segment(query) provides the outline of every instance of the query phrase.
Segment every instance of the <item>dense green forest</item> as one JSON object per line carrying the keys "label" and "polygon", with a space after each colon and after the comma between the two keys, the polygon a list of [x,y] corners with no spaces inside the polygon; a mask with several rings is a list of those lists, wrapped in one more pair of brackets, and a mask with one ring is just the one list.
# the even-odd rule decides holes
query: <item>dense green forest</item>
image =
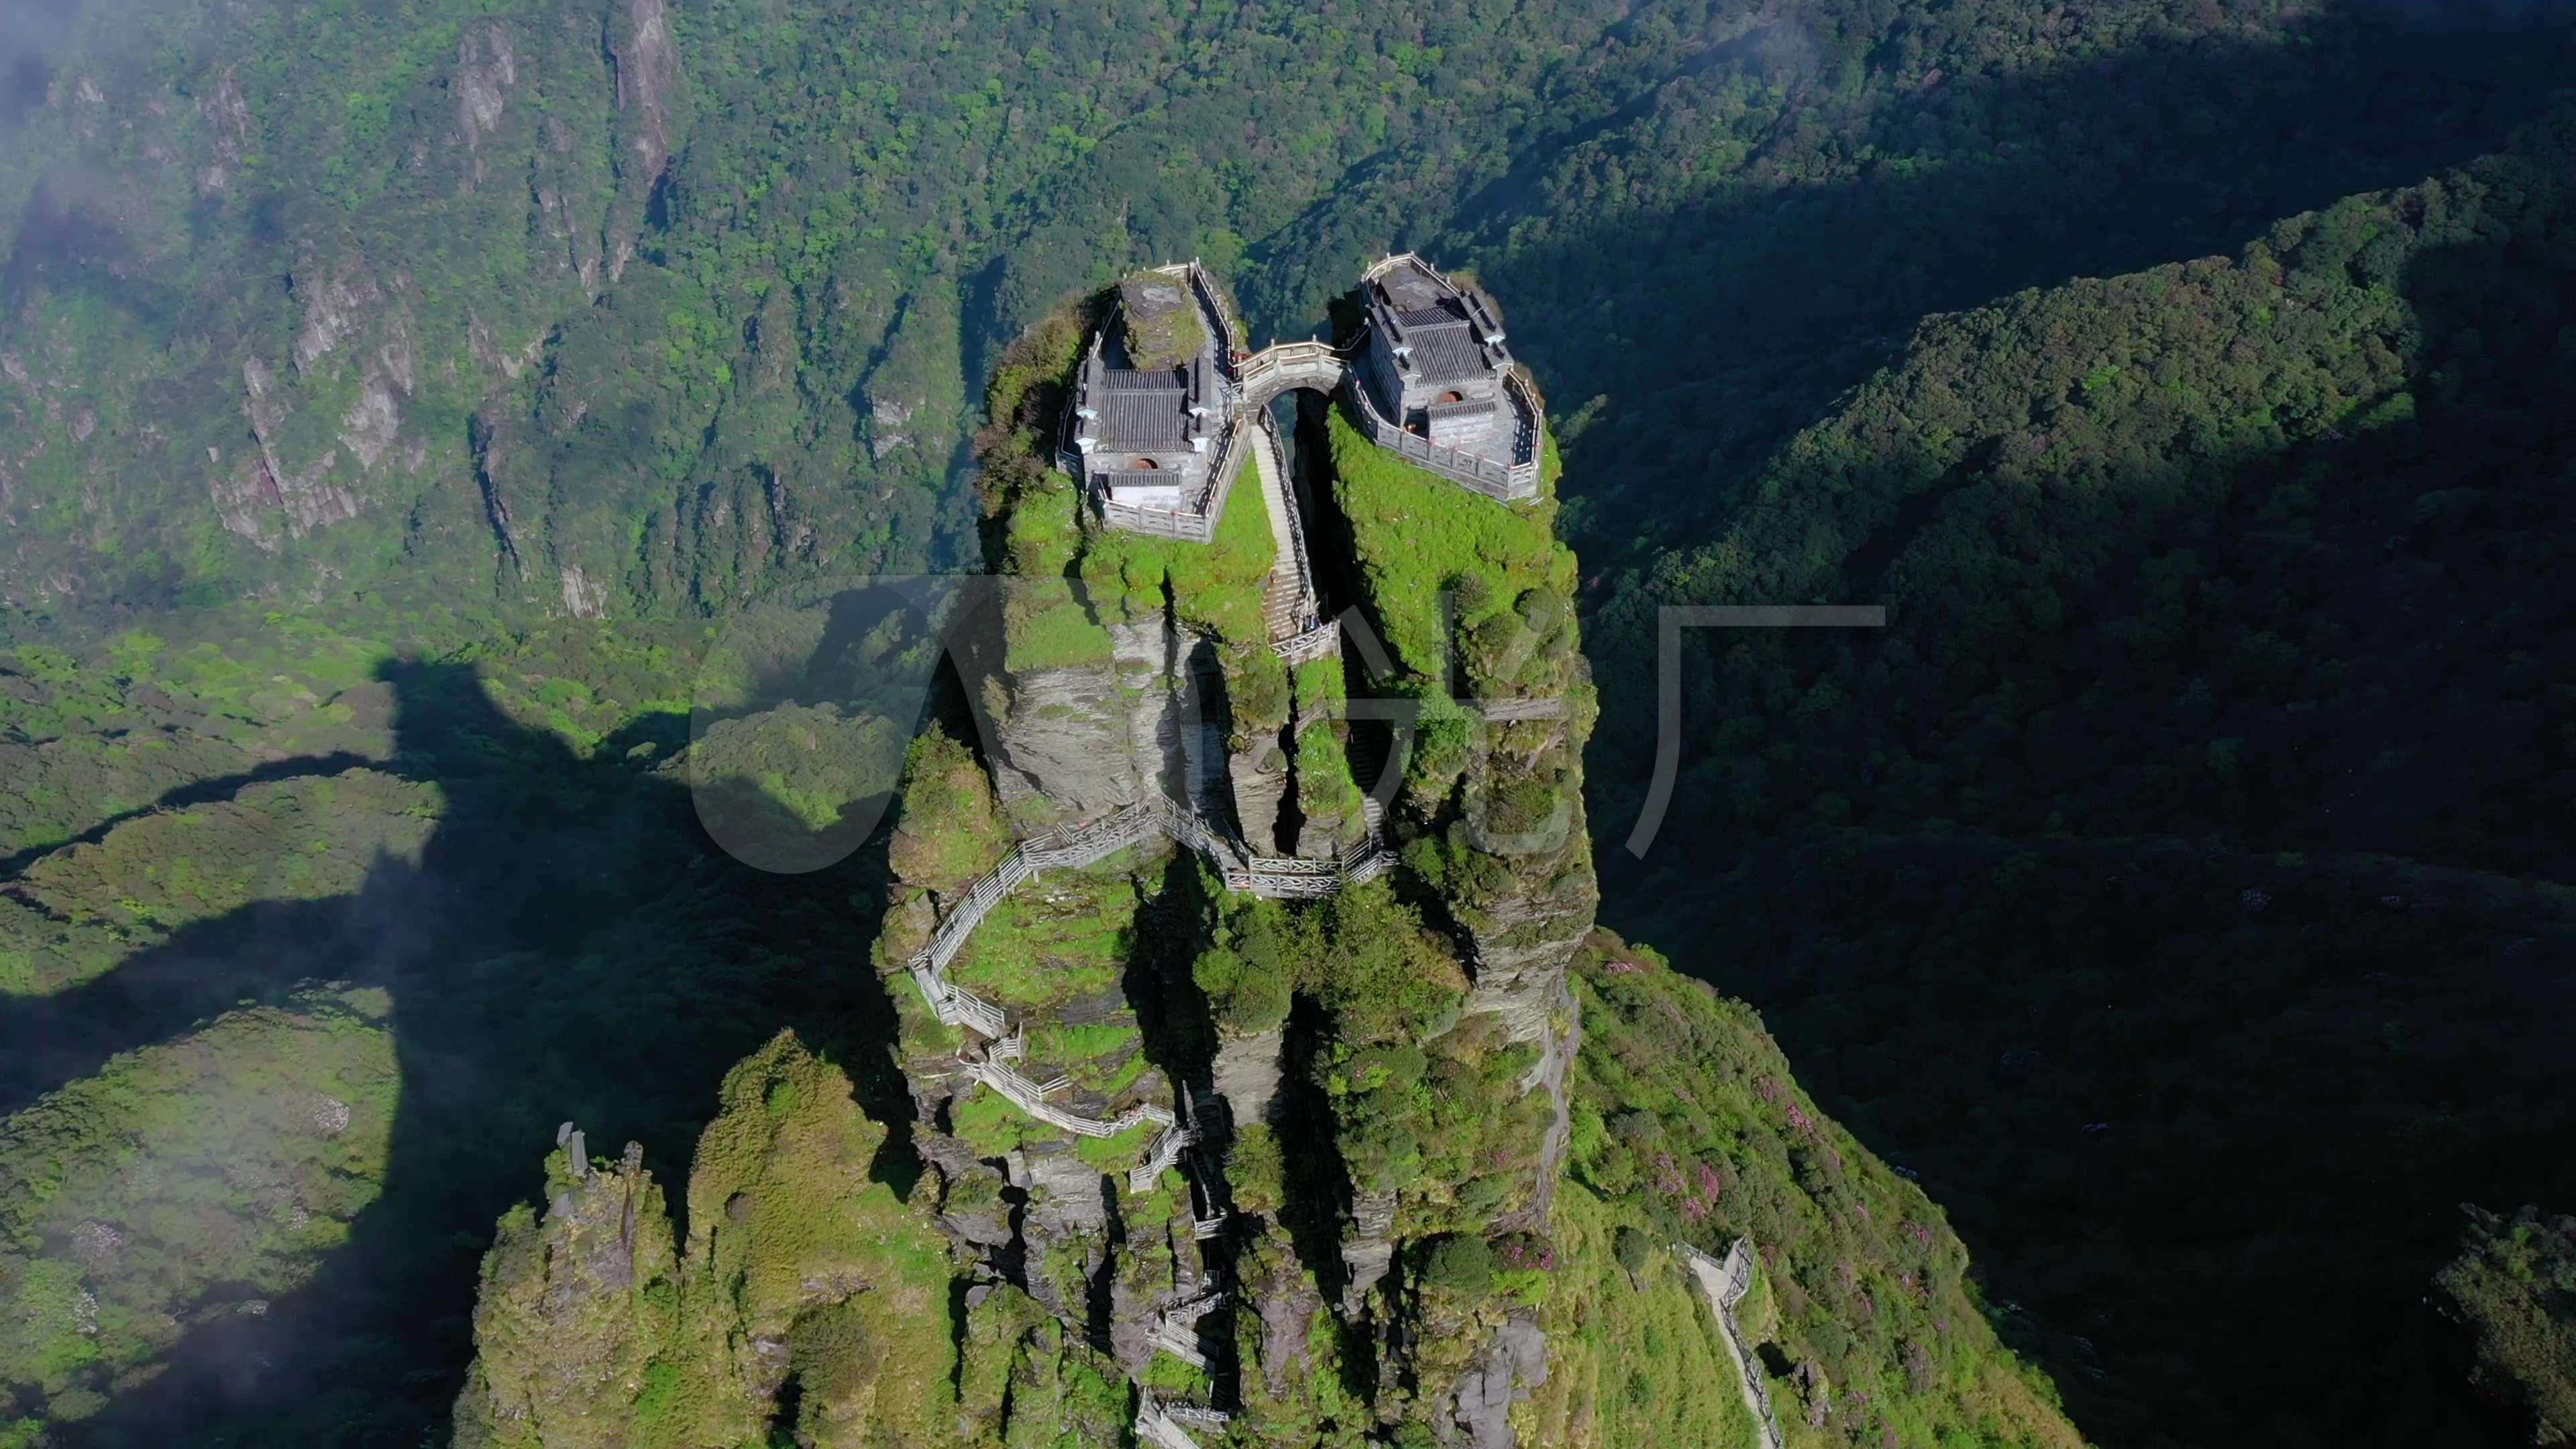
{"label": "dense green forest", "polygon": [[[1588,761],[1605,922],[1756,1007],[1807,1091],[1946,1210],[2006,1340],[2049,1372],[2096,1443],[2506,1441],[2564,1424],[2563,1231],[2547,1216],[2462,1221],[2457,1203],[2568,1205],[2570,1104],[2551,1031],[2569,1020],[2568,437],[2576,400],[2567,33],[2545,5],[2255,0],[1813,0],[1806,4],[974,4],[936,10],[739,0],[60,0],[0,18],[0,1096],[0,1393],[67,1443],[165,1442],[169,1424],[276,1442],[414,1443],[442,1435],[469,1356],[477,1265],[562,1117],[686,1163],[733,1064],[786,1026],[847,1067],[872,1118],[901,1092],[838,1046],[885,1033],[891,1005],[818,964],[863,959],[887,877],[882,843],[851,853],[918,717],[917,684],[843,689],[827,713],[758,712],[788,690],[701,671],[746,601],[805,579],[968,566],[979,551],[969,438],[986,373],[1025,324],[1135,263],[1198,255],[1230,275],[1257,339],[1321,330],[1359,263],[1398,248],[1476,270],[1550,400],[1602,720]],[[1665,830],[1642,861],[1621,850],[1653,763],[1653,610],[1664,602],[1883,602],[1883,634],[1690,643],[1684,763]],[[1565,1244],[1606,1294],[1613,1221],[1574,1201]],[[715,847],[758,838],[798,870],[771,875]],[[170,1121],[203,1115],[237,1136],[166,1147]]]}
{"label": "dense green forest", "polygon": [[783,575],[970,557],[960,469],[971,387],[995,347],[1057,297],[1134,261],[1195,254],[1239,273],[1256,333],[1306,331],[1361,259],[1413,244],[1478,268],[1525,320],[1521,348],[1568,402],[1568,436],[1595,474],[1575,534],[1589,548],[1707,524],[1706,491],[1662,482],[1752,466],[1925,313],[2038,283],[2229,248],[2277,217],[2365,187],[2406,182],[2492,142],[2564,73],[2491,5],[2446,6],[2439,25],[2412,24],[2402,7],[2154,0],[2086,7],[1828,0],[1784,18],[1705,0],[1619,16],[1592,6],[1014,6],[937,15],[834,5],[270,1],[238,8],[91,0],[19,42],[0,178],[0,399],[14,439],[0,454],[12,604],[57,616],[256,596],[326,605],[358,595],[488,598],[575,614],[716,609]]}
{"label": "dense green forest", "polygon": [[[1822,1091],[1940,1189],[2035,1334],[2061,1344],[2080,1418],[2091,1400],[2105,1425],[2169,1425],[2176,1408],[2261,1422],[2272,1442],[2334,1442],[2396,1420],[2461,1434],[2457,1343],[2420,1299],[2454,1242],[2459,1200],[2565,1200],[2567,1164],[2539,1147],[2576,1126],[2546,1021],[2564,1021],[2571,923],[2563,811],[2576,725],[2566,648],[2575,359],[2566,322],[2576,250],[2576,117],[2562,116],[2491,160],[2280,222],[2238,254],[2020,296],[1923,325],[1904,355],[1739,484],[1717,540],[1663,556],[1605,611],[1635,611],[1605,721],[1651,719],[1644,619],[1659,600],[1873,599],[1892,610],[1885,636],[1717,641],[1688,649],[1690,738],[1665,838],[1636,866],[1639,933],[1681,941],[1722,920],[1728,939],[1698,964],[1757,999]],[[2292,1342],[2313,1371],[2362,1361],[2393,1387],[2385,1400],[2270,1407],[2190,1365]],[[1634,809],[1637,777],[1603,792]]]}

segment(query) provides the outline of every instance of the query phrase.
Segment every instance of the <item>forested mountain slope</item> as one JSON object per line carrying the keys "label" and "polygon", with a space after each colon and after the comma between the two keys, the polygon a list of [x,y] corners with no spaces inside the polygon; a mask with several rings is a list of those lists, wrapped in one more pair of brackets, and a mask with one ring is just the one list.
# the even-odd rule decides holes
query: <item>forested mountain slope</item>
{"label": "forested mountain slope", "polygon": [[1570,402],[1568,437],[1597,461],[1578,518],[1608,544],[1707,519],[1652,480],[1750,466],[1923,313],[2032,283],[2198,254],[2343,192],[2406,181],[2488,144],[2563,72],[2504,7],[2141,0],[2085,7],[1838,0],[1764,9],[1700,0],[1624,14],[1599,6],[1038,6],[932,14],[839,4],[552,0],[492,13],[454,1],[265,0],[244,7],[92,0],[18,34],[0,162],[1,509],[11,524],[0,598],[53,616],[255,597],[315,605],[386,590],[579,614],[715,610],[787,575],[959,560],[967,397],[991,350],[1058,297],[1133,262],[1195,254],[1234,269],[1257,332],[1309,330],[1357,261],[1420,244],[1483,270],[1521,310],[1521,348]]}
{"label": "forested mountain slope", "polygon": [[[1689,738],[1666,836],[1611,894],[1610,920],[1679,941],[1724,923],[1726,941],[1690,963],[1750,993],[1824,1090],[1943,1194],[2066,1364],[2078,1417],[2140,1442],[2189,1442],[2194,1417],[2258,1422],[2269,1442],[2347,1442],[2397,1423],[2446,1437],[2494,1432],[2460,1390],[2463,1345],[2421,1302],[2459,1232],[2458,1201],[2564,1201],[2571,1184],[2551,1143],[2576,1124],[2554,1043],[2570,1016],[2567,791],[2570,502],[2576,119],[2562,114],[2492,159],[2283,221],[2239,254],[2032,293],[1923,324],[1904,354],[1727,494],[1718,540],[1663,556],[1606,608],[1632,622],[1595,635],[1638,651],[1660,601],[1880,600],[1891,610],[1884,634],[1694,640],[1685,650]],[[2204,1372],[2210,1356],[2295,1373],[2369,1362],[2389,1393],[2338,1403],[2284,1401],[2250,1377]],[[1643,762],[1651,669],[1605,658],[1605,734],[1630,725],[1625,760]],[[1632,763],[1602,813],[1631,815],[1643,772]]]}
{"label": "forested mountain slope", "polygon": [[[983,442],[993,549],[1024,568],[957,657],[962,696],[910,753],[874,967],[897,1011],[890,1037],[852,1042],[852,1063],[899,1063],[913,1110],[866,1122],[839,1074],[785,1036],[732,1072],[693,1165],[683,1248],[634,1149],[615,1165],[576,1141],[547,1163],[545,1217],[514,1209],[486,1263],[474,1369],[456,1409],[460,1442],[498,1445],[723,1444],[761,1433],[810,1445],[1508,1446],[1755,1441],[1749,1381],[1787,1444],[2075,1445],[2050,1385],[1997,1342],[1937,1207],[1814,1108],[1752,1015],[1591,925],[1595,893],[1577,793],[1591,694],[1567,601],[1576,561],[1551,535],[1553,469],[1525,504],[1471,494],[1309,409],[1311,538],[1387,641],[1382,666],[1326,654],[1283,672],[1259,609],[1273,489],[1233,488],[1206,544],[1119,532],[1045,464],[1082,333],[1052,317],[1004,357]],[[1224,736],[1294,736],[1300,849],[1333,869],[1322,892],[1263,887],[1269,845],[1247,867],[1217,845],[1235,828],[1163,708],[1220,679]],[[1363,874],[1316,824],[1351,786],[1364,697],[1421,701],[1427,722],[1394,787],[1346,841],[1393,869]],[[1696,1275],[1725,1253],[1755,1286],[1719,1320]],[[1507,688],[1557,707],[1469,727],[1464,706]],[[1110,813],[1080,803],[1131,770],[1159,802]],[[1113,833],[1110,823],[1159,807],[1196,831]],[[1251,769],[1230,777],[1237,808],[1262,797]],[[1455,586],[1454,663],[1438,585]],[[1190,653],[1151,645],[1186,620]]]}
{"label": "forested mountain slope", "polygon": [[1605,110],[1729,18],[1702,5],[1632,28],[1573,3],[1518,10],[1050,5],[937,13],[846,4],[558,0],[497,11],[447,0],[150,6],[99,0],[15,64],[0,200],[8,304],[0,328],[12,441],[0,458],[11,535],[5,597],[48,613],[259,596],[324,604],[360,591],[449,592],[577,614],[721,607],[780,574],[956,559],[966,396],[985,352],[1062,294],[1136,260],[1200,254],[1223,266],[1336,193],[1352,169],[1468,145],[1491,154],[1548,102]]}

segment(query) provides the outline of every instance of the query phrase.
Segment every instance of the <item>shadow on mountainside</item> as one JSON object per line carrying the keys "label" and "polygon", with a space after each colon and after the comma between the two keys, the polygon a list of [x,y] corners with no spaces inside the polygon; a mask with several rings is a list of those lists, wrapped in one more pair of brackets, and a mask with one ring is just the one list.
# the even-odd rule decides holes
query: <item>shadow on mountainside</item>
{"label": "shadow on mountainside", "polygon": [[[2456,1251],[2462,1200],[2511,1207],[2576,1199],[2576,1095],[2562,1058],[2576,1015],[2576,831],[2557,806],[2576,781],[2576,584],[2564,556],[2576,528],[2576,349],[2576,204],[2564,177],[2576,123],[2556,121],[2524,158],[2405,200],[2391,226],[2356,233],[2329,286],[2293,282],[2283,306],[2392,294],[2412,327],[2350,344],[2398,349],[2406,399],[2369,428],[2250,448],[2188,433],[2163,457],[2110,440],[2061,472],[2017,459],[2082,421],[2012,376],[1943,376],[1865,406],[1945,387],[2009,401],[1996,441],[1947,472],[1910,457],[1825,457],[1750,508],[1741,552],[1781,557],[1737,576],[1892,606],[1888,630],[1750,641],[1691,656],[1682,776],[1664,834],[1641,867],[1616,847],[1634,817],[1653,732],[1633,612],[1594,633],[1625,666],[1606,686],[1593,785],[1605,872],[1604,921],[1758,1005],[1812,1091],[1879,1153],[1915,1169],[1971,1245],[2005,1330],[2054,1374],[2085,1437],[2114,1449],[2235,1441],[2287,1446],[2522,1443],[2528,1431],[2470,1389],[2466,1336],[2427,1304],[2432,1272]],[[2069,348],[2091,345],[2100,318],[2028,310],[2010,328],[2063,323]],[[2211,369],[2271,364],[2240,346],[2203,360]],[[1849,438],[1914,438],[1897,420]]]}
{"label": "shadow on mountainside", "polygon": [[[2104,276],[2236,249],[2278,219],[2364,190],[2409,184],[2495,147],[2563,94],[2576,67],[2576,15],[2559,8],[2471,3],[2432,10],[2369,1],[2321,8],[2282,46],[2156,41],[2081,65],[1948,76],[1874,103],[1861,118],[1808,48],[1767,40],[1675,76],[1632,120],[1533,144],[1432,234],[1396,209],[1387,236],[1469,262],[1509,309],[1513,345],[1536,370],[1561,421],[1602,400],[1565,435],[1569,537],[1595,570],[1706,536],[1736,501],[1734,487],[1789,435],[1895,355],[1919,319],[2077,276]],[[1768,115],[1745,140],[1742,180],[1692,180],[1689,153],[1710,146],[1709,116]],[[1354,225],[1318,215],[1270,245],[1291,252],[1292,238]],[[1276,286],[1247,289],[1270,310],[1297,310]]]}
{"label": "shadow on mountainside", "polygon": [[[678,775],[579,759],[553,735],[519,726],[494,709],[470,665],[399,662],[383,671],[396,696],[394,771],[439,785],[448,803],[417,864],[382,859],[361,890],[337,900],[256,906],[173,934],[100,981],[2,1020],[13,1103],[92,1070],[109,1054],[181,1035],[196,1020],[246,1002],[285,1000],[309,980],[384,988],[402,1082],[381,1193],[310,1282],[256,1316],[227,1314],[189,1330],[156,1379],[115,1396],[96,1417],[55,1429],[64,1445],[279,1443],[413,1446],[441,1438],[469,1356],[478,1263],[499,1213],[531,1192],[560,1120],[576,1119],[603,1150],[636,1139],[665,1181],[680,1182],[723,1071],[785,1024],[851,1069],[863,1105],[907,1144],[911,1104],[883,1049],[894,1033],[892,1005],[864,963],[886,876],[880,843],[838,869],[789,878],[743,868],[706,845]],[[621,760],[631,739],[611,738],[596,759]]]}
{"label": "shadow on mountainside", "polygon": [[228,799],[247,786],[276,781],[327,776],[371,766],[375,761],[355,752],[339,751],[328,754],[268,762],[232,775],[191,782],[163,794],[150,805],[112,814],[74,835],[0,856],[0,883],[15,879],[36,860],[63,849],[102,841],[121,824],[157,811],[172,810]]}

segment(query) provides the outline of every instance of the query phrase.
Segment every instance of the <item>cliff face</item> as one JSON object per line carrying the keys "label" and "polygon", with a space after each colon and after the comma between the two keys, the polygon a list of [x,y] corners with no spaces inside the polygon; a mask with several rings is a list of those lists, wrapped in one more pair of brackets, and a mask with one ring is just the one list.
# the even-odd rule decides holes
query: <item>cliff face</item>
{"label": "cliff face", "polygon": [[[459,0],[338,11],[179,0],[128,26],[122,4],[70,5],[8,84],[0,183],[0,605],[71,619],[250,598],[276,608],[336,606],[367,597],[498,607],[516,616],[631,617],[717,608],[796,576],[920,565],[953,492],[968,322],[955,273],[893,264],[918,222],[864,235],[847,218],[883,211],[858,196],[845,151],[826,164],[787,144],[782,88],[847,98],[907,69],[856,41],[825,58],[789,20],[644,0],[531,0],[500,16]],[[808,79],[729,106],[724,89],[801,65]],[[773,186],[812,239],[785,243],[757,199]],[[810,164],[818,174],[779,184],[775,171]]]}
{"label": "cliff face", "polygon": [[996,752],[994,782],[1011,817],[1032,824],[1086,820],[1157,795],[1173,800],[1216,800],[1225,792],[1223,717],[1211,709],[1199,681],[1214,669],[1210,647],[1161,619],[1105,624],[1108,657],[1104,662],[1025,670],[996,680],[1000,709],[992,737]]}

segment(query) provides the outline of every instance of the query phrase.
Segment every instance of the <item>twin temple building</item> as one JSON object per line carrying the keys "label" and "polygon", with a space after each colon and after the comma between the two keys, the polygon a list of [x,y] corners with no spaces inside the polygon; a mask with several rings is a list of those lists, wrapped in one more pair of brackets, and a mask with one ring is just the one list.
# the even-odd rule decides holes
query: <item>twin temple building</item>
{"label": "twin temple building", "polygon": [[1195,262],[1134,275],[1120,285],[1118,324],[1095,332],[1068,407],[1058,461],[1113,526],[1203,540],[1211,535],[1232,468],[1236,420],[1292,387],[1344,392],[1368,437],[1414,464],[1497,499],[1523,499],[1537,493],[1539,418],[1538,401],[1516,371],[1495,309],[1476,289],[1455,285],[1422,259],[1407,253],[1374,264],[1361,278],[1364,335],[1346,351],[1310,342],[1285,343],[1255,354],[1238,350],[1225,302]]}

